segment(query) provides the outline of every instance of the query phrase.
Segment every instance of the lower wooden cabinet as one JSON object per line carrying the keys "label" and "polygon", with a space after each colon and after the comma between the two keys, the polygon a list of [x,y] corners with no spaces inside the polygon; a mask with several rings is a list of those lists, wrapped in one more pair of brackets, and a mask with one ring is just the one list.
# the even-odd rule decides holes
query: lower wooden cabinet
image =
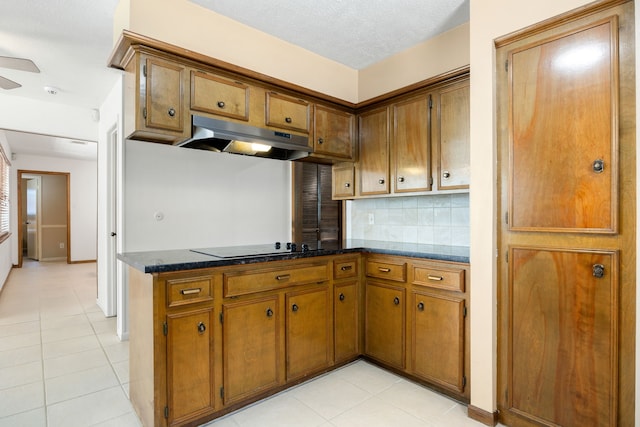
{"label": "lower wooden cabinet", "polygon": [[359,285],[359,280],[352,280],[347,282],[334,285],[334,301],[333,305],[334,323],[334,356],[336,362],[340,362],[354,358],[359,354],[359,306],[358,301],[359,295],[358,291]]}
{"label": "lower wooden cabinet", "polygon": [[264,297],[239,302],[223,303],[222,310],[223,384],[222,394],[225,406],[264,391],[278,385],[280,362],[280,345],[281,335],[279,323],[281,316],[278,295]]}
{"label": "lower wooden cabinet", "polygon": [[365,353],[369,356],[391,366],[401,369],[405,368],[405,308],[406,304],[405,297],[406,292],[405,287],[367,280],[365,292],[366,297],[365,314]]}

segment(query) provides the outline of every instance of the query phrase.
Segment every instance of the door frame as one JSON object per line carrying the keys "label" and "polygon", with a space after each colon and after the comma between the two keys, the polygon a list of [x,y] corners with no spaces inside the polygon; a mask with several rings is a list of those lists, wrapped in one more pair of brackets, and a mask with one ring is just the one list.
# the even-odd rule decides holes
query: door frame
{"label": "door frame", "polygon": [[[70,255],[71,250],[70,243],[70,230],[71,226],[70,217],[70,173],[61,172],[26,170],[17,170],[17,202],[18,220],[20,223],[23,216],[23,208],[22,183],[23,175],[62,175],[66,177],[66,197],[67,201],[66,214],[67,227],[66,238],[66,263],[71,264]],[[23,264],[23,226],[18,227],[18,262],[17,267],[21,268]]]}

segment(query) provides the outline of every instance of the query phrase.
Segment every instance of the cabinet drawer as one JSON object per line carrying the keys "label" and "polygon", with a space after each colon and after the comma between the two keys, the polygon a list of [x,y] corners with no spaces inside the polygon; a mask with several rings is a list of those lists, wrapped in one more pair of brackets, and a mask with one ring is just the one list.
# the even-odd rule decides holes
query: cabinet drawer
{"label": "cabinet drawer", "polygon": [[304,100],[286,97],[274,92],[266,92],[266,125],[280,128],[296,130],[307,133],[309,132],[310,104]]}
{"label": "cabinet drawer", "polygon": [[208,301],[213,299],[213,285],[211,277],[204,276],[202,277],[179,279],[171,279],[167,280],[167,303],[168,307],[172,307],[177,306]]}
{"label": "cabinet drawer", "polygon": [[382,262],[372,260],[368,260],[366,267],[366,276],[373,277],[402,282],[406,282],[406,263],[404,262],[393,263],[388,261]]}
{"label": "cabinet drawer", "polygon": [[272,290],[298,285],[326,281],[329,277],[328,263],[312,265],[308,264],[286,268],[271,268],[259,270],[241,271],[224,273],[223,277],[224,285],[223,289],[224,297],[230,297],[243,295]]}
{"label": "cabinet drawer", "polygon": [[461,292],[465,292],[465,270],[454,268],[417,265],[413,265],[413,279],[412,283],[416,285],[449,290]]}
{"label": "cabinet drawer", "polygon": [[248,120],[249,116],[248,102],[249,96],[249,87],[243,83],[237,82],[201,72],[191,71],[191,109],[212,114],[243,120]]}
{"label": "cabinet drawer", "polygon": [[354,277],[358,275],[358,263],[357,259],[350,259],[348,260],[336,260],[334,263],[334,279],[338,279]]}

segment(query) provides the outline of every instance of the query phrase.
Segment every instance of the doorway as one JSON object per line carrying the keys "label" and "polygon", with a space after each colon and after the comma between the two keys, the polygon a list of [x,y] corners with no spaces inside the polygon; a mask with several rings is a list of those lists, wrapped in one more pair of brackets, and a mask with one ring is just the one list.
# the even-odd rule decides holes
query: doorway
{"label": "doorway", "polygon": [[57,172],[17,170],[18,200],[18,217],[21,225],[18,229],[18,267],[22,267],[24,257],[39,261],[58,261],[63,260],[70,264],[70,174]]}

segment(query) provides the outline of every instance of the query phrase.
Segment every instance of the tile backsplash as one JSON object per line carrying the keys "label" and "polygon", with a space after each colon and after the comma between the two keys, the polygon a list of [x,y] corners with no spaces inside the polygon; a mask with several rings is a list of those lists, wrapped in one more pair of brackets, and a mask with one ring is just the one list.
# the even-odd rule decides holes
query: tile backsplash
{"label": "tile backsplash", "polygon": [[354,200],[350,202],[350,217],[349,238],[356,239],[385,240],[385,241],[460,246],[469,246],[470,237],[469,212],[469,196],[467,192],[462,194],[431,195],[421,196]]}

